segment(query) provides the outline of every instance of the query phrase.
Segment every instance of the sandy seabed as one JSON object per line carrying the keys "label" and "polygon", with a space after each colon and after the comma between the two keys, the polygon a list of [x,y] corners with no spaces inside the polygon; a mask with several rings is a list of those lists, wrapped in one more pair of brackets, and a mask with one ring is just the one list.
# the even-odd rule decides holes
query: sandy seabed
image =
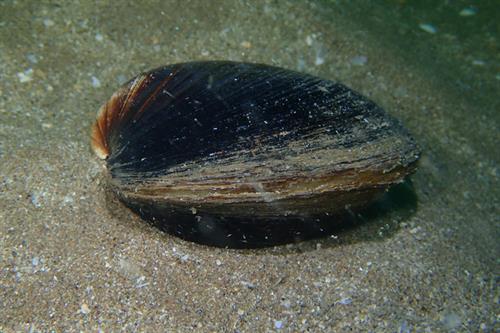
{"label": "sandy seabed", "polygon": [[[460,3],[432,8],[419,8],[397,1],[375,7],[370,1],[348,2],[221,1],[97,2],[5,1],[0,4],[0,331],[167,331],[232,332],[494,332],[499,330],[499,148],[499,44],[492,2],[484,1],[469,15],[461,15]],[[411,182],[412,203],[387,202],[389,209],[329,238],[258,250],[231,250],[207,247],[183,241],[153,228],[106,195],[102,165],[89,149],[89,130],[99,107],[121,83],[141,72],[170,62],[221,59],[268,63],[340,81],[371,98],[406,125],[423,149],[420,165]]]}

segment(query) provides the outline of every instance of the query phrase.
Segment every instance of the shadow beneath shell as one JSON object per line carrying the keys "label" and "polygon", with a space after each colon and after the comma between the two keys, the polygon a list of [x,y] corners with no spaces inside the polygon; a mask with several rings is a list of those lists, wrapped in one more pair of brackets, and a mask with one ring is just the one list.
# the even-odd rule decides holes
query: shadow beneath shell
{"label": "shadow beneath shell", "polygon": [[[120,203],[110,190],[106,190],[106,199],[108,208],[113,215],[123,221],[130,218],[130,211],[134,212],[150,224],[165,232],[179,237],[185,240],[205,245],[225,248],[244,249],[268,248],[274,246],[288,244],[297,244],[298,248],[291,251],[306,251],[320,243],[323,247],[335,246],[340,244],[379,240],[389,237],[397,231],[401,222],[408,219],[417,209],[417,198],[411,182],[408,178],[405,182],[394,186],[379,199],[364,209],[354,211],[347,209],[341,213],[311,218],[290,218],[266,221],[266,223],[230,218],[213,217],[208,215],[198,214],[194,216],[189,212],[181,212],[171,207],[153,207],[137,203],[133,205]],[[123,205],[128,206],[131,210],[123,209]],[[315,240],[315,242],[305,242],[309,240]]]}
{"label": "shadow beneath shell", "polygon": [[[391,187],[381,198],[365,208],[354,213],[347,214],[344,220],[339,223],[336,230],[332,235],[340,236],[328,238],[323,244],[326,246],[330,243],[328,240],[333,239],[334,241],[332,245],[340,243],[346,244],[362,241],[379,241],[390,237],[398,231],[401,223],[408,220],[416,212],[418,204],[418,199],[415,193],[411,179],[407,179],[402,183]],[[341,235],[341,241],[337,240]]]}

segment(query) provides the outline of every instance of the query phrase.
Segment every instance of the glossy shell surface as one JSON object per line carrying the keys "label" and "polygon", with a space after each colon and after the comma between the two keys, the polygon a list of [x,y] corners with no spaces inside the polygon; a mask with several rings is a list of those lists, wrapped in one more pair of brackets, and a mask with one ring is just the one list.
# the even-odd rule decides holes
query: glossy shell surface
{"label": "glossy shell surface", "polygon": [[414,170],[419,152],[414,140],[400,124],[371,101],[341,84],[305,74],[266,65],[230,62],[193,62],[167,66],[139,75],[120,88],[100,110],[92,131],[92,147],[96,154],[105,161],[110,187],[128,207],[163,229],[187,239],[213,245],[238,247],[245,246],[273,245],[275,231],[297,235],[298,223],[307,229],[312,220],[338,213],[348,207],[364,206],[391,185],[400,182]]}

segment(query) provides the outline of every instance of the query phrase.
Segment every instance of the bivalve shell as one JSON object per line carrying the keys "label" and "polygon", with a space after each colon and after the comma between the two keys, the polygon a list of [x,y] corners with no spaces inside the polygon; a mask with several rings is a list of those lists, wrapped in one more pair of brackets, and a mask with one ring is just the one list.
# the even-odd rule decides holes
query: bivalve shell
{"label": "bivalve shell", "polygon": [[[97,156],[105,160],[110,187],[127,206],[162,229],[186,239],[217,246],[248,247],[276,244],[306,237],[311,230],[317,230],[316,222],[343,212],[347,206],[350,210],[365,206],[392,185],[400,182],[415,169],[419,151],[415,142],[401,124],[368,99],[339,83],[285,69],[259,64],[214,61],[184,63],[166,66],[137,76],[122,87],[102,106],[92,130],[92,146]],[[334,223],[331,218],[325,224]]]}

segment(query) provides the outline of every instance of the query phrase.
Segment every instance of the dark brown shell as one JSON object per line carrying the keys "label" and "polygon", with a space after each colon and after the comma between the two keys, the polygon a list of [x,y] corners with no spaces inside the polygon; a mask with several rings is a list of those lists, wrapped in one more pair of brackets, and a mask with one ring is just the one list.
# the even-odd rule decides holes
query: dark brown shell
{"label": "dark brown shell", "polygon": [[163,229],[187,239],[222,246],[250,246],[269,245],[278,242],[275,233],[296,235],[299,224],[307,229],[312,222],[327,215],[337,214],[347,207],[354,208],[366,205],[391,185],[400,182],[414,170],[419,154],[416,144],[403,127],[374,103],[341,84],[300,73],[265,65],[229,62],[193,62],[168,66],[140,75],[120,88],[101,109],[92,130],[92,147],[99,157],[105,159],[111,187],[125,204]]}

